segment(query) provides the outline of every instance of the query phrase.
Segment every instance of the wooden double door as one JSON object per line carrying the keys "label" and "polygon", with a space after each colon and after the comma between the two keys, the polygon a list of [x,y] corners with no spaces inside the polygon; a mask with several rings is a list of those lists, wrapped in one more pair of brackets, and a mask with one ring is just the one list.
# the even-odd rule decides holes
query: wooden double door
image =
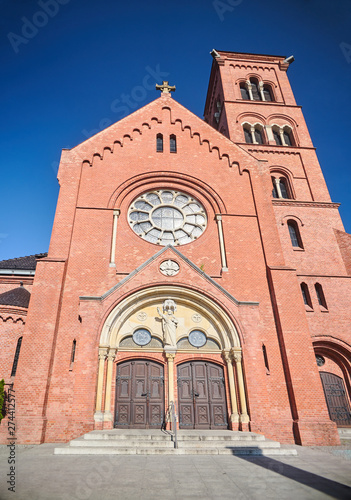
{"label": "wooden double door", "polygon": [[152,428],[160,428],[164,423],[164,412],[165,408],[164,393],[164,373],[163,366],[157,363],[147,360],[134,360],[121,363],[117,367],[116,392],[115,419],[115,428],[139,428],[143,429]]}
{"label": "wooden double door", "polygon": [[323,387],[328,408],[330,419],[334,421],[339,426],[351,426],[351,412],[349,403],[345,388],[344,382],[342,378],[334,374],[327,372],[320,372]]}
{"label": "wooden double door", "polygon": [[178,392],[179,426],[182,429],[228,429],[227,416],[227,410],[223,367],[210,362],[196,361],[179,364],[177,368]]}

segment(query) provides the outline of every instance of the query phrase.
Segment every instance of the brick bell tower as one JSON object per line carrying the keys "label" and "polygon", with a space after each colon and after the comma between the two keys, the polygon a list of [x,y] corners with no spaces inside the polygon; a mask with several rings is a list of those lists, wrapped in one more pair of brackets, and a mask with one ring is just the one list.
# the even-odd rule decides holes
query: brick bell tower
{"label": "brick bell tower", "polygon": [[[258,167],[256,174],[251,173],[251,185],[256,207],[278,340],[289,397],[295,441],[305,444],[315,441],[333,442],[338,439],[326,412],[326,402],[330,417],[339,427],[350,425],[350,366],[347,360],[350,355],[350,337],[346,326],[350,321],[350,310],[347,303],[350,292],[351,235],[345,233],[338,210],[339,204],[332,202],[300,107],[296,102],[286,73],[294,58],[288,57],[218,51],[212,50],[213,61],[204,115],[205,121],[257,159]],[[333,400],[333,389],[340,383],[340,401]]]}

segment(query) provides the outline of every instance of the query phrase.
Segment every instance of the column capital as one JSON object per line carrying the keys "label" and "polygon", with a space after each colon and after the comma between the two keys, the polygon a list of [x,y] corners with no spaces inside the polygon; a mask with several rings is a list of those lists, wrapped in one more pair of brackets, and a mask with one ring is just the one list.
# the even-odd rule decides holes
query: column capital
{"label": "column capital", "polygon": [[121,209],[117,209],[113,210],[113,215],[118,217],[119,216],[121,211],[119,210]]}
{"label": "column capital", "polygon": [[220,214],[215,214],[215,220],[218,221],[222,221],[222,215]]}
{"label": "column capital", "polygon": [[222,356],[227,363],[227,364],[231,364],[232,359],[230,350],[223,350],[222,352]]}
{"label": "column capital", "polygon": [[168,352],[166,351],[165,353],[167,358],[169,361],[173,361],[176,355],[176,352]]}
{"label": "column capital", "polygon": [[112,359],[113,360],[115,359],[116,355],[118,349],[116,348],[109,348],[107,356],[108,360]]}
{"label": "column capital", "polygon": [[98,354],[99,358],[99,360],[105,359],[106,356],[108,352],[108,348],[106,347],[100,347],[99,350]]}
{"label": "column capital", "polygon": [[241,363],[242,359],[242,353],[241,349],[232,349],[231,351],[233,358],[236,363]]}

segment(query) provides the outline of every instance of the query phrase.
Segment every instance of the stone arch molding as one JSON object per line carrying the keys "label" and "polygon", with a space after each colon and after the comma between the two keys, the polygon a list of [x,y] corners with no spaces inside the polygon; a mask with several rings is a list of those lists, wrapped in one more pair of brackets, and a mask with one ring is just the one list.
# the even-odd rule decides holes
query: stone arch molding
{"label": "stone arch molding", "polygon": [[[177,306],[176,316],[178,320],[177,335],[177,341],[190,333],[191,329],[201,329],[208,337],[217,341],[223,351],[241,346],[238,328],[225,311],[212,300],[196,291],[175,286],[157,286],[136,292],[125,298],[110,311],[102,327],[99,344],[101,348],[118,348],[122,339],[132,334],[137,327],[146,327],[153,336],[162,339],[162,323],[157,311],[157,307],[161,308],[165,299],[173,299]],[[200,322],[194,321],[194,314],[196,319],[201,316]]]}

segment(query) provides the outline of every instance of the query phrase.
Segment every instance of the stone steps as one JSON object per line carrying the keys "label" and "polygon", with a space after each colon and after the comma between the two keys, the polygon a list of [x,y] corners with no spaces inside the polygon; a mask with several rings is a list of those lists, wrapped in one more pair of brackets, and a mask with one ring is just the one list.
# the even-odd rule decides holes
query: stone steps
{"label": "stone steps", "polygon": [[338,428],[338,431],[340,439],[347,439],[347,440],[351,439],[351,429],[350,427],[348,428]]}
{"label": "stone steps", "polygon": [[265,456],[280,455],[297,455],[296,449],[281,448],[280,443],[266,439],[263,435],[247,432],[217,431],[200,430],[192,431],[178,431],[178,448],[175,449],[172,435],[166,431],[154,430],[127,430],[115,429],[106,431],[93,431],[75,439],[71,440],[69,444],[54,448],[54,454],[69,455],[158,455],[162,454],[183,455],[187,454],[202,455],[261,455]]}

